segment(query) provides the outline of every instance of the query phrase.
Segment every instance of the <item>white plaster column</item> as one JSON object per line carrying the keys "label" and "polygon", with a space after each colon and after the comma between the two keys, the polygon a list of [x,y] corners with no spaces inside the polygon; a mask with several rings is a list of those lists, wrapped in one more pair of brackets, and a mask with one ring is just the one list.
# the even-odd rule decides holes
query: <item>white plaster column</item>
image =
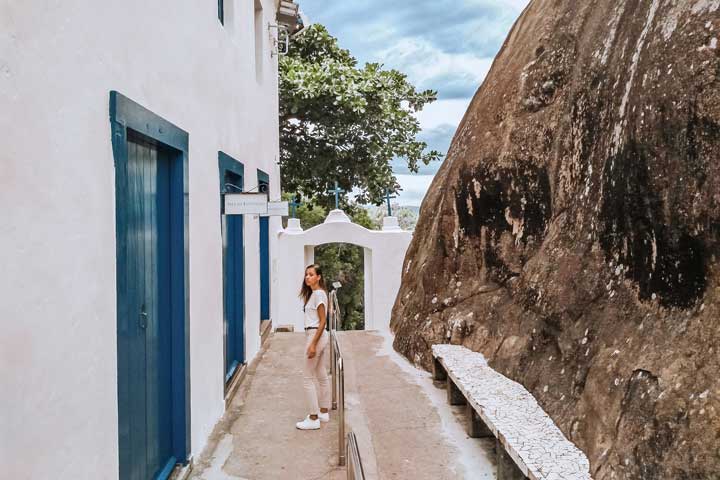
{"label": "white plaster column", "polygon": [[277,277],[278,293],[275,298],[278,315],[277,322],[274,327],[285,325],[292,325],[296,331],[301,331],[303,327],[302,304],[297,295],[303,278],[306,259],[305,245],[303,241],[305,235],[298,219],[289,219],[288,228],[278,233],[278,273]]}
{"label": "white plaster column", "polygon": [[375,329],[375,318],[377,318],[374,311],[374,284],[373,279],[375,267],[373,263],[373,252],[371,248],[364,248],[364,298],[365,320],[365,330],[371,330]]}
{"label": "white plaster column", "polygon": [[260,332],[260,282],[259,235],[259,217],[255,215],[243,215],[243,240],[245,277],[244,282],[244,326],[245,348],[245,359],[252,359],[259,352],[261,341]]}
{"label": "white plaster column", "polygon": [[383,224],[382,231],[400,231],[402,230],[399,224],[397,217],[383,217]]}

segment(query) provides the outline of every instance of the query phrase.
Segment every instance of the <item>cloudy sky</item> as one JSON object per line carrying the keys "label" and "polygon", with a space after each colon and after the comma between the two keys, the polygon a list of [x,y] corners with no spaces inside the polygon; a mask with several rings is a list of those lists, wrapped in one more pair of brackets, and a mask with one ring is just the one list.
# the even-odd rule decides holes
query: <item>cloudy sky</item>
{"label": "cloudy sky", "polygon": [[[426,107],[418,116],[423,129],[422,138],[430,147],[445,153],[453,135],[472,97],[484,78],[496,54],[515,20],[529,0],[297,0],[301,8],[311,22],[321,23],[361,62],[378,62],[406,73],[418,90],[431,89],[438,91],[438,101]],[[394,170],[403,188],[399,202],[403,205],[419,205],[440,163],[423,166],[419,175],[411,175],[401,161],[395,163]]]}

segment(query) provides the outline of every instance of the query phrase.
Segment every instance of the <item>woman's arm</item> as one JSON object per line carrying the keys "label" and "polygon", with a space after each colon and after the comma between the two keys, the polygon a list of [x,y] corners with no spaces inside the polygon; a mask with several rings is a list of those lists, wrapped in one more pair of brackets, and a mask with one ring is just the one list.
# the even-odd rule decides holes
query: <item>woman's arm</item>
{"label": "woman's arm", "polygon": [[324,331],[326,322],[326,313],[325,304],[320,304],[317,308],[317,312],[319,319],[319,324],[311,343],[308,348],[307,355],[308,353],[308,358],[313,358],[316,353],[316,347],[318,342]]}

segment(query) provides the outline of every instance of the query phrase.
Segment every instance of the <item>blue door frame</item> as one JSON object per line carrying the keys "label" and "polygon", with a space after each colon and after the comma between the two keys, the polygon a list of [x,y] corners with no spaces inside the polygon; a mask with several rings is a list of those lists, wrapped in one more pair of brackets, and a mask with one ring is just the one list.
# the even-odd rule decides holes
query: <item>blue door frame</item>
{"label": "blue door frame", "polygon": [[[260,304],[261,320],[270,320],[270,268],[269,245],[269,217],[260,217],[259,224],[260,263]],[[257,173],[259,190],[269,192],[269,175],[258,169]]]}
{"label": "blue door frame", "polygon": [[[188,134],[174,125],[117,92],[111,91],[109,103],[112,145],[115,166],[117,281],[117,337],[119,468],[121,480],[166,479],[177,462],[186,464],[190,450],[190,417],[188,271]],[[142,247],[138,242],[138,227],[144,222],[157,236],[151,235]],[[154,324],[156,338],[149,340],[149,324]],[[148,459],[160,459],[159,450],[166,451],[159,466]],[[144,297],[152,289],[150,301],[160,306],[150,306]],[[141,263],[137,259],[140,248],[145,252]],[[148,279],[156,288],[148,288]],[[157,257],[146,252],[160,252]]]}
{"label": "blue door frame", "polygon": [[245,363],[245,310],[244,285],[245,281],[243,215],[224,215],[224,194],[242,191],[244,180],[244,167],[241,163],[223,152],[218,152],[221,201],[221,223],[223,246],[223,299],[225,379],[226,383],[231,381],[239,366]]}

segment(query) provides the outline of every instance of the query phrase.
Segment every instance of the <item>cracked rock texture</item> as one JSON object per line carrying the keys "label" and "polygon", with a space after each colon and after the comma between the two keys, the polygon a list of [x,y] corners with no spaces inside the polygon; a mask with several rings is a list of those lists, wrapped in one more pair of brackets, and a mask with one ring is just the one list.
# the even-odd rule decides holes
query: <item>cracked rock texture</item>
{"label": "cracked rock texture", "polygon": [[593,478],[674,479],[720,478],[720,134],[720,0],[533,0],[515,25],[459,127],[445,161],[425,199],[413,241],[405,260],[402,285],[393,311],[396,350],[429,369],[432,343],[457,343],[484,354],[494,368],[526,386],[565,434],[589,456]]}

